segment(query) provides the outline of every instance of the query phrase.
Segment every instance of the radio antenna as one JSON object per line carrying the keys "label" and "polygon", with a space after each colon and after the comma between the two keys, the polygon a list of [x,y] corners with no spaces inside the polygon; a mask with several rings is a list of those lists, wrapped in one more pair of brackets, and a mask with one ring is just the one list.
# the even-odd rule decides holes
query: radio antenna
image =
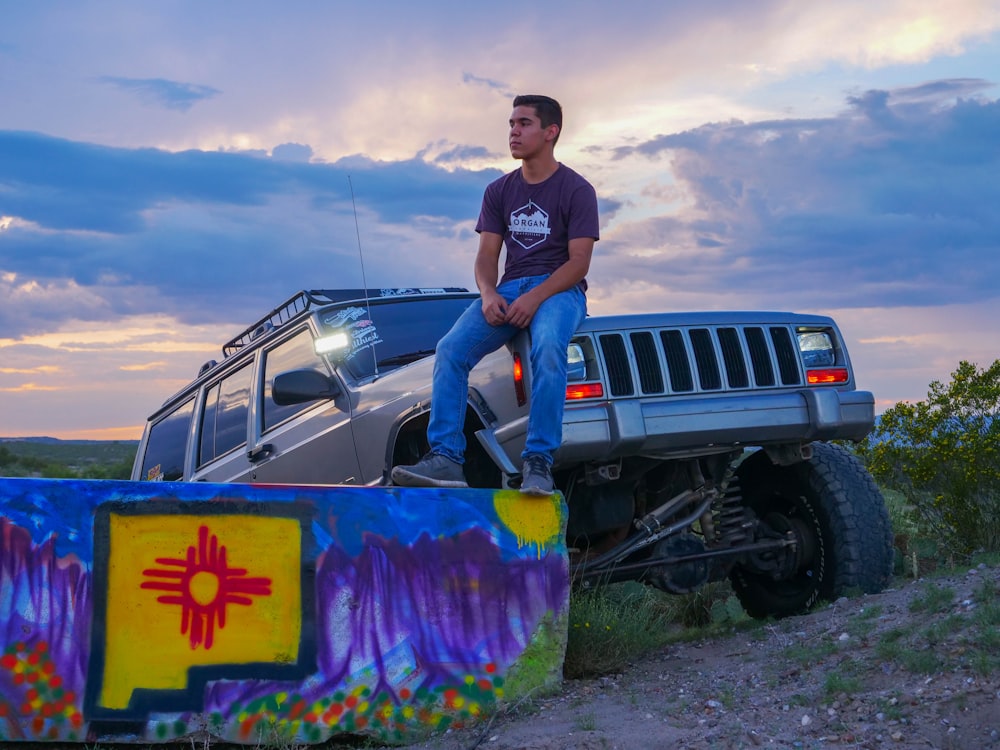
{"label": "radio antenna", "polygon": [[[364,296],[367,313],[369,321],[371,321],[371,313],[369,293],[366,278],[360,234],[359,224],[352,179],[349,173],[347,177],[351,194],[352,206],[355,224],[360,263]],[[372,355],[374,366],[374,375],[377,379],[379,374],[378,367],[378,360],[374,350],[374,344],[372,344]]]}

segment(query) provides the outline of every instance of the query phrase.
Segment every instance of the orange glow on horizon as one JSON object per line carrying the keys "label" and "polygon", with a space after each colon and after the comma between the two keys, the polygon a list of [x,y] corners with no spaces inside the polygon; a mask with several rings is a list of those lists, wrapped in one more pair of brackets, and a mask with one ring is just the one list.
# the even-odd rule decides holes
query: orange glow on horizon
{"label": "orange glow on horizon", "polygon": [[[59,430],[54,432],[50,430],[45,430],[45,436],[63,440],[90,440],[113,441],[140,441],[145,425],[128,426],[83,429]],[[23,437],[35,437],[27,435]],[[7,437],[18,437],[16,436],[3,436]]]}

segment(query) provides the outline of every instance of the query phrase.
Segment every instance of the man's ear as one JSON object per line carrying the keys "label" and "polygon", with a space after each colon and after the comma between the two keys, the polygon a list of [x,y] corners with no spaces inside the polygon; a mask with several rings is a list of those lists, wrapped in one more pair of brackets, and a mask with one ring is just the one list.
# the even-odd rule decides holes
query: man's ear
{"label": "man's ear", "polygon": [[546,128],[545,137],[547,141],[553,141],[557,138],[560,131],[559,127],[555,122]]}

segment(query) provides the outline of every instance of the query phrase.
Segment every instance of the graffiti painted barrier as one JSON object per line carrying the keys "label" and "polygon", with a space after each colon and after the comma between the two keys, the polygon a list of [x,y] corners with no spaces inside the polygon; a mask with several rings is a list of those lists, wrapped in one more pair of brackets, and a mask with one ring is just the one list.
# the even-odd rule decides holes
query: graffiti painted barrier
{"label": "graffiti painted barrier", "polygon": [[156,483],[0,478],[0,741],[117,742],[167,742],[205,734],[232,743],[320,743],[340,734],[361,734],[389,743],[411,742],[455,726],[469,724],[535,689],[554,686],[561,679],[569,601],[568,561],[564,540],[566,509],[561,497],[535,498],[508,491]]}

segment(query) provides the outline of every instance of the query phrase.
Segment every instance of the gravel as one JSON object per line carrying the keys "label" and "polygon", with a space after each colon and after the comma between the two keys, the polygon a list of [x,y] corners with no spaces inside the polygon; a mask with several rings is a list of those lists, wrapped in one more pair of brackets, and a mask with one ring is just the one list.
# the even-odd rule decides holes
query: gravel
{"label": "gravel", "polygon": [[1000,624],[976,615],[988,602],[982,601],[982,592],[1000,590],[1000,567],[981,565],[967,571],[914,581],[898,581],[896,587],[875,595],[841,599],[805,615],[737,630],[725,636],[677,644],[647,656],[618,674],[583,680],[565,680],[556,694],[527,698],[476,726],[445,733],[408,748],[518,750],[674,748],[696,750],[720,748],[887,748],[1000,749]]}

